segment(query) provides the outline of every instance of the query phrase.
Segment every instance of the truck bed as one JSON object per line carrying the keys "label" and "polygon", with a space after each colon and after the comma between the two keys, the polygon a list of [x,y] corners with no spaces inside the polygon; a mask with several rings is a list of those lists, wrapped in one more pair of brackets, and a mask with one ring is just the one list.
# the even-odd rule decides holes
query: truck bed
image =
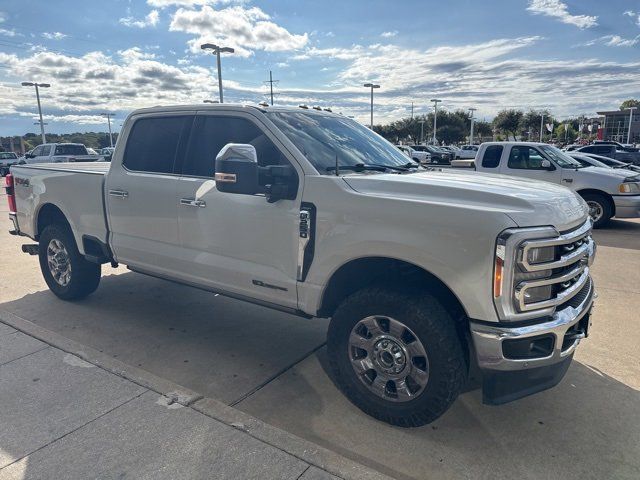
{"label": "truck bed", "polygon": [[62,212],[72,228],[79,249],[83,254],[83,236],[93,237],[106,244],[108,231],[105,215],[103,187],[106,173],[110,170],[110,162],[81,162],[79,163],[68,163],[17,165],[11,167],[11,172],[14,176],[18,227],[21,234],[37,239],[39,234],[38,219],[41,215],[47,215],[56,209]]}

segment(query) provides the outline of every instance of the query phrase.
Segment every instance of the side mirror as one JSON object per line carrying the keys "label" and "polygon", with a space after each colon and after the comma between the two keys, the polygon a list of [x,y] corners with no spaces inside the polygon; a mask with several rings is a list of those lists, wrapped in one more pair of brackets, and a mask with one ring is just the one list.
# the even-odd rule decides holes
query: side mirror
{"label": "side mirror", "polygon": [[550,170],[555,170],[555,169],[549,160],[545,159],[543,159],[541,163],[541,168],[547,170],[552,171]]}
{"label": "side mirror", "polygon": [[30,153],[26,153],[25,156],[25,158],[34,158],[34,155]]}
{"label": "side mirror", "polygon": [[257,155],[254,147],[249,144],[235,144],[231,143],[224,146],[216,157],[215,164],[215,180],[217,190],[221,192],[250,195],[254,195],[260,191],[258,179],[258,170]]}

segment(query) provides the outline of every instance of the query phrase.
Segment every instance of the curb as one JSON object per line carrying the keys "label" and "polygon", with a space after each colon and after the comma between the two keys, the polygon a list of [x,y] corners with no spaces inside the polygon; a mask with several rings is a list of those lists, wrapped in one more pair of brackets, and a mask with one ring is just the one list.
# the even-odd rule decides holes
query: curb
{"label": "curb", "polygon": [[363,480],[383,480],[392,478],[307,440],[268,424],[252,416],[213,398],[209,398],[171,381],[164,379],[142,369],[128,365],[103,353],[39,326],[28,320],[6,311],[0,311],[0,321],[18,330],[65,352],[72,354],[109,372],[155,392],[229,426],[242,431],[256,439],[281,450],[303,461],[344,479]]}

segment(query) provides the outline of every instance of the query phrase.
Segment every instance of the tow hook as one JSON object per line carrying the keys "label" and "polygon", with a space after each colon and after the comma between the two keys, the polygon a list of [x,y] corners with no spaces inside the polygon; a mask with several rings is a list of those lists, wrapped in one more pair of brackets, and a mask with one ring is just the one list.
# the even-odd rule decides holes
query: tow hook
{"label": "tow hook", "polygon": [[38,255],[39,253],[39,245],[37,244],[26,244],[22,245],[22,250],[24,253],[28,253],[30,255]]}

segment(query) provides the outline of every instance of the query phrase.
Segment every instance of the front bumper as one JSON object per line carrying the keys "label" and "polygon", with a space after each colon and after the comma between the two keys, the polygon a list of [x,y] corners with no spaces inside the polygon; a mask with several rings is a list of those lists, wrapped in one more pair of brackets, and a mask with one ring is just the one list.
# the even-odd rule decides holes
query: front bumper
{"label": "front bumper", "polygon": [[593,283],[590,279],[588,283],[580,292],[549,318],[539,323],[528,322],[525,326],[492,325],[478,322],[470,322],[471,333],[479,367],[483,377],[483,401],[489,404],[501,404],[553,387],[562,379],[580,340],[587,336],[590,323],[590,316],[595,294]]}
{"label": "front bumper", "polygon": [[640,217],[640,195],[615,195],[613,196],[615,207],[615,217],[620,218],[636,218]]}

